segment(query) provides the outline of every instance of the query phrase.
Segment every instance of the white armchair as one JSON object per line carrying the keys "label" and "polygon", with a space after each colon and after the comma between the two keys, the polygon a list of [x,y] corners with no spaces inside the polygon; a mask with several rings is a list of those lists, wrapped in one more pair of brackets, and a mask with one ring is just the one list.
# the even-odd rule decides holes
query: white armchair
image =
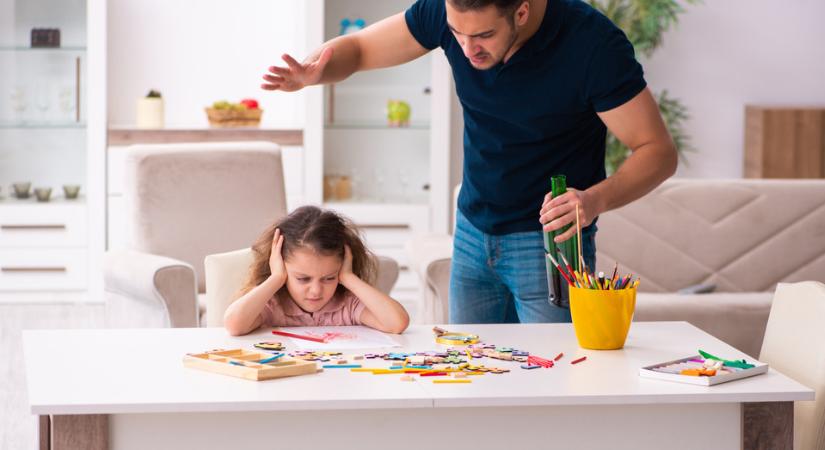
{"label": "white armchair", "polygon": [[[794,449],[805,450],[825,449],[825,284],[814,281],[796,283],[782,283],[778,284],[772,303],[759,359],[772,367],[815,391],[815,401],[796,402],[793,411],[793,427],[781,420],[773,421],[776,435],[793,431]],[[744,418],[745,422],[764,413],[761,409],[764,405],[769,409],[771,404],[761,404],[757,403],[753,410],[745,410]]]}
{"label": "white armchair", "polygon": [[104,283],[107,327],[197,327],[205,313],[203,297],[205,289],[203,262],[205,256],[250,245],[266,226],[287,214],[283,171],[279,146],[268,142],[209,143],[136,145],[129,148],[124,167],[124,195],[126,214],[128,250],[107,251],[104,264]]}

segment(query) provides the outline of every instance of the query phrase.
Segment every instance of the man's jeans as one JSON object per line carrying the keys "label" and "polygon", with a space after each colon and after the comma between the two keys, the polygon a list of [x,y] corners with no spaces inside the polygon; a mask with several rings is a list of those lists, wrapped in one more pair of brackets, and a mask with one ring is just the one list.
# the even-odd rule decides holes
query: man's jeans
{"label": "man's jeans", "polygon": [[[569,309],[556,306],[550,303],[547,280],[542,231],[520,232],[498,236],[486,234],[473,226],[461,213],[457,211],[449,294],[450,323],[520,323],[571,322]],[[596,229],[595,224],[582,232],[582,252],[588,267],[595,267],[595,237]]]}

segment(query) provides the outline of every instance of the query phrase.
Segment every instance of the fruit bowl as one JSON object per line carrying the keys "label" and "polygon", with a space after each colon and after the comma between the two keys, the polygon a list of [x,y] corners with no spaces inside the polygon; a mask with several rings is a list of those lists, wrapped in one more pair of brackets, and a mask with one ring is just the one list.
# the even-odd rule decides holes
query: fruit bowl
{"label": "fruit bowl", "polygon": [[258,107],[257,103],[249,100],[244,100],[239,103],[231,103],[224,101],[215,102],[212,106],[205,109],[210,126],[215,127],[256,127],[260,125],[263,110]]}

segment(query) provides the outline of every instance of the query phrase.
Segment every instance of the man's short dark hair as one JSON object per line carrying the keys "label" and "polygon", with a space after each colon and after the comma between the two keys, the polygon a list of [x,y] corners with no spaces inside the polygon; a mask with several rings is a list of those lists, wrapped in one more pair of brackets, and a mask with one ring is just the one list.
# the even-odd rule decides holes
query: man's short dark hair
{"label": "man's short dark hair", "polygon": [[512,20],[513,12],[523,3],[528,0],[447,0],[453,7],[462,12],[483,9],[491,5],[495,6],[497,8],[500,15],[506,16]]}

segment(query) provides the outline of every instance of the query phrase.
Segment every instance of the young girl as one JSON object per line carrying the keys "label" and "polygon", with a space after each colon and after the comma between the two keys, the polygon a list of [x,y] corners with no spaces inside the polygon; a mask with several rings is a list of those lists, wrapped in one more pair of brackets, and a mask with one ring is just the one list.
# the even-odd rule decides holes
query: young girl
{"label": "young girl", "polygon": [[239,296],[224,313],[224,326],[231,335],[244,335],[262,326],[304,326],[365,325],[388,333],[402,333],[409,325],[409,317],[402,305],[369,284],[375,275],[375,263],[372,255],[365,247],[353,225],[335,213],[304,205],[265,231],[253,245],[254,259],[248,279]]}

